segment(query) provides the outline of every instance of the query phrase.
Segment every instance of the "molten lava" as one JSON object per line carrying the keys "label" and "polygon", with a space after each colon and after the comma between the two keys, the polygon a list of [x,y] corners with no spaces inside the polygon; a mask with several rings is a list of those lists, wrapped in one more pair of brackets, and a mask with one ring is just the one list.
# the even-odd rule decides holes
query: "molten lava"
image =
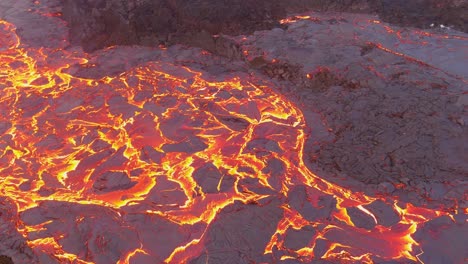
{"label": "molten lava", "polygon": [[[304,143],[307,136],[306,124],[300,110],[283,96],[247,76],[233,76],[223,81],[216,81],[212,76],[189,68],[160,62],[152,62],[115,76],[109,76],[98,79],[81,78],[69,73],[71,65],[87,65],[88,57],[63,50],[25,48],[11,23],[0,21],[0,159],[0,195],[11,198],[17,206],[19,215],[26,218],[33,211],[52,201],[69,208],[79,204],[109,209],[115,222],[131,214],[162,218],[189,234],[165,255],[157,251],[161,243],[152,245],[146,239],[120,253],[118,263],[132,263],[137,256],[159,256],[167,263],[185,263],[202,254],[207,231],[216,220],[219,212],[237,202],[252,205],[272,197],[281,201],[282,217],[262,254],[270,254],[279,249],[289,252],[280,258],[307,261],[320,258],[348,263],[371,263],[373,255],[382,259],[408,259],[417,261],[420,250],[412,235],[422,223],[446,213],[407,205],[403,208],[394,201],[382,200],[397,213],[399,219],[390,226],[383,225],[375,212],[367,206],[381,200],[337,186],[322,179],[310,171],[303,162]],[[17,230],[36,252],[43,252],[62,263],[105,263],[85,248],[94,245],[104,252],[113,246],[104,237],[96,237],[81,250],[71,250],[69,229],[53,228],[64,219],[49,218],[18,222]],[[313,228],[307,247],[289,248],[285,240],[287,232]],[[74,228],[80,228],[82,222],[94,217],[89,212],[72,219]],[[370,218],[370,228],[362,227],[354,215]]]}

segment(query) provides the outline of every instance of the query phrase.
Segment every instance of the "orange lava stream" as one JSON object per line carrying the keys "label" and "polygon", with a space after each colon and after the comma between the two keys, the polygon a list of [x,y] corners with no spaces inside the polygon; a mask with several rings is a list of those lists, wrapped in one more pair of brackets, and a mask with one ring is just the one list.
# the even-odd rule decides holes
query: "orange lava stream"
{"label": "orange lava stream", "polygon": [[[304,143],[307,137],[305,120],[299,109],[285,98],[266,86],[255,85],[254,81],[235,77],[222,82],[207,80],[201,72],[174,65],[153,62],[113,77],[109,76],[99,79],[80,78],[65,72],[72,65],[87,64],[87,57],[61,50],[23,48],[12,24],[0,20],[0,164],[0,195],[13,198],[20,213],[39,206],[46,201],[56,201],[103,206],[122,214],[130,207],[142,213],[161,216],[178,225],[204,224],[206,230],[199,237],[177,247],[164,262],[171,263],[183,263],[201,254],[206,231],[215,219],[219,211],[237,201],[249,204],[269,196],[255,193],[240,183],[240,179],[251,178],[258,179],[260,184],[275,191],[279,197],[290,197],[292,186],[307,185],[312,195],[332,195],[337,202],[332,219],[308,221],[286,203],[282,207],[284,215],[264,252],[270,254],[274,247],[286,249],[282,241],[287,230],[313,226],[318,230],[317,236],[312,237],[308,246],[298,250],[289,250],[291,255],[282,258],[314,259],[313,250],[318,239],[329,241],[328,250],[321,258],[360,263],[370,262],[371,254],[386,259],[404,258],[417,260],[413,247],[418,245],[411,237],[418,225],[445,213],[408,206],[404,209],[393,205],[402,218],[396,227],[389,228],[378,225],[371,231],[355,227],[345,208],[355,207],[376,219],[370,211],[362,207],[377,199],[334,185],[313,174],[303,163]],[[60,237],[31,238],[33,234],[48,228],[46,222],[35,226],[18,225],[18,231],[26,238],[33,249],[49,254],[61,262],[94,263],[92,259],[81,259],[76,255],[65,251],[60,243]],[[185,194],[185,199],[159,205],[150,199],[150,193],[162,181],[173,183]],[[194,177],[195,172],[207,164],[222,174],[215,191],[207,191]],[[118,263],[131,263],[134,256],[151,254],[143,244],[121,257]],[[278,180],[269,166],[270,160],[276,160],[285,170]],[[106,176],[123,177],[115,186]],[[252,145],[256,139],[263,139],[266,146]],[[233,188],[222,189],[227,180],[232,180]]]}

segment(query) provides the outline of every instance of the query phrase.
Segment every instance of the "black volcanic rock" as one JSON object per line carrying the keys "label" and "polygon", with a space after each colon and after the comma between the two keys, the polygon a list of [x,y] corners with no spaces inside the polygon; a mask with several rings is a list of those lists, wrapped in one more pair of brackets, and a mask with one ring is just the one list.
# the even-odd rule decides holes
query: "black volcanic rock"
{"label": "black volcanic rock", "polygon": [[400,221],[400,217],[397,211],[388,204],[380,200],[377,200],[366,206],[368,210],[369,210],[373,213],[377,220],[378,224],[389,227],[390,226],[392,226]]}
{"label": "black volcanic rock", "polygon": [[[103,207],[92,205],[83,205],[76,203],[72,203],[52,201],[45,201],[40,206],[24,211],[19,215],[26,225],[46,223],[42,232],[35,232],[31,233],[29,239],[43,239],[49,237],[57,237],[63,234],[65,229],[67,234],[57,241],[65,251],[70,252],[77,255],[84,256],[86,260],[95,263],[116,263],[122,255],[138,246],[140,237],[138,228],[130,227],[126,219],[121,219],[116,211]],[[51,260],[42,258],[38,261],[25,261],[17,263],[59,263],[59,260]],[[49,256],[43,253],[44,257]]]}
{"label": "black volcanic rock", "polygon": [[297,230],[293,229],[289,229],[286,234],[284,244],[288,249],[298,250],[298,249],[309,246],[310,241],[313,239],[316,234],[316,232],[314,228],[309,226],[306,226],[301,229]]}
{"label": "black volcanic rock", "polygon": [[231,264],[246,263],[252,263],[252,259],[258,261],[257,263],[272,263],[270,255],[262,254],[268,242],[275,231],[279,220],[281,219],[282,211],[279,206],[279,201],[274,199],[259,200],[259,204],[244,204],[237,202],[221,210],[206,232],[205,242],[202,255],[191,261],[192,264],[211,263],[227,263]]}
{"label": "black volcanic rock", "polygon": [[435,26],[442,25],[449,26],[465,32],[467,32],[468,18],[468,2],[461,0],[447,0],[443,1],[431,0],[414,0],[410,1],[402,0],[382,0],[381,3],[377,9],[377,12],[382,19],[390,23],[397,24],[401,26],[409,26],[427,28],[432,24]]}
{"label": "black volcanic rock", "polygon": [[370,230],[374,228],[376,224],[373,218],[362,211],[358,209],[353,207],[354,208],[346,208],[346,210],[353,223],[354,223],[356,227],[362,228]]}
{"label": "black volcanic rock", "polygon": [[11,199],[4,197],[0,197],[0,264],[25,263],[37,263],[37,257],[32,248],[28,246],[27,241],[17,230],[16,228],[20,223],[20,218],[16,207]]}
{"label": "black volcanic rock", "polygon": [[117,44],[134,44],[155,45],[168,43],[192,41],[199,42],[199,38],[206,34],[210,38],[201,42],[213,41],[210,36],[218,33],[235,34],[251,32],[257,29],[268,28],[278,24],[277,20],[286,14],[277,4],[267,1],[249,1],[241,0],[219,1],[182,0],[168,1],[164,0],[128,1],[122,1],[110,0],[106,1],[66,0],[64,4],[63,12],[65,20],[69,23],[72,43],[80,43],[84,49],[89,51]]}
{"label": "black volcanic rock", "polygon": [[208,193],[212,193],[225,192],[230,189],[233,188],[235,179],[231,175],[223,174],[211,163],[207,163],[201,167],[196,169],[193,174],[194,179],[202,189],[203,192]]}
{"label": "black volcanic rock", "polygon": [[0,264],[13,264],[13,262],[11,258],[7,256],[2,255],[1,257],[0,255]]}
{"label": "black volcanic rock", "polygon": [[106,0],[95,1],[81,0],[64,0],[63,17],[69,24],[71,43],[82,45],[85,50],[90,51],[117,44],[123,45],[140,44],[154,46],[161,44],[182,43],[204,48],[213,52],[219,44],[213,35],[222,34],[233,35],[246,34],[258,30],[268,29],[281,26],[278,21],[289,13],[302,12],[310,10],[328,11],[377,13],[386,21],[400,25],[428,28],[431,24],[451,26],[459,30],[467,32],[468,6],[467,2],[456,0],[447,0],[443,1],[427,0],[408,1],[400,0],[395,1],[385,0],[335,0],[331,1],[315,0],[258,0],[254,1],[246,0],[212,0],[208,1],[196,0],[156,0],[128,1]]}
{"label": "black volcanic rock", "polygon": [[[306,220],[311,221],[316,221],[320,219],[328,219],[330,216],[336,205],[336,199],[331,195],[326,194],[318,192],[314,189],[303,186],[298,186],[290,190],[289,203],[293,209],[298,211]],[[310,200],[315,200],[317,204],[312,204]]]}
{"label": "black volcanic rock", "polygon": [[417,231],[413,236],[422,248],[423,254],[418,258],[424,263],[466,263],[468,256],[468,251],[466,245],[466,235],[468,231],[468,225],[464,222],[454,222],[449,216],[441,216],[425,223]]}
{"label": "black volcanic rock", "polygon": [[94,182],[93,187],[96,192],[110,192],[118,190],[125,190],[130,188],[136,184],[136,182],[132,182],[127,174],[127,173],[119,171],[109,171],[104,173]]}

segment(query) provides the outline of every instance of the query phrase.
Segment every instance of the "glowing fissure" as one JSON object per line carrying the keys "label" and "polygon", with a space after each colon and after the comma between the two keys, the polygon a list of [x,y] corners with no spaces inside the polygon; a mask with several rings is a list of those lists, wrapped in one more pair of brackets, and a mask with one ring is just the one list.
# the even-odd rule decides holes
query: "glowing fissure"
{"label": "glowing fissure", "polygon": [[[300,110],[285,98],[268,87],[254,84],[255,80],[245,80],[237,76],[223,82],[205,81],[203,73],[184,67],[153,62],[116,76],[97,79],[78,78],[64,71],[74,64],[86,64],[88,60],[62,50],[62,57],[56,61],[47,58],[54,50],[22,48],[13,25],[0,21],[0,114],[0,161],[0,194],[13,199],[20,213],[37,207],[45,201],[59,201],[74,204],[94,205],[111,208],[120,216],[128,210],[162,217],[181,226],[202,224],[205,229],[198,237],[173,249],[166,262],[179,263],[186,262],[202,253],[202,245],[206,231],[221,210],[237,201],[249,204],[272,195],[257,194],[242,183],[241,179],[254,178],[265,188],[291,199],[296,186],[306,186],[307,200],[314,207],[320,210],[323,196],[333,195],[335,207],[329,218],[306,219],[286,202],[282,205],[283,217],[265,249],[265,254],[271,253],[274,248],[285,248],[283,241],[286,231],[311,226],[317,229],[317,234],[311,238],[308,247],[289,251],[292,255],[281,259],[301,257],[305,261],[313,258],[336,259],[352,262],[367,263],[372,255],[387,259],[416,259],[415,242],[411,237],[418,225],[445,213],[412,206],[403,209],[394,204],[401,217],[398,228],[381,227],[373,214],[363,207],[377,199],[332,184],[313,174],[305,165],[302,159],[306,137],[306,124]],[[35,250],[46,252],[62,262],[94,263],[92,259],[81,259],[77,255],[65,251],[60,243],[61,236],[34,239],[38,232],[47,228],[51,221],[38,224],[18,226],[18,230]],[[366,230],[355,226],[347,212],[347,208],[357,208],[373,218],[378,226],[372,230]],[[161,203],[150,194],[164,181],[176,186],[158,192],[182,191],[186,199]],[[145,244],[121,256],[119,263],[128,263],[138,254],[151,255]],[[221,175],[214,185],[215,190],[200,184],[196,177],[197,172],[203,177],[210,173]],[[322,256],[314,256],[314,248],[318,239],[328,241],[328,248]]]}

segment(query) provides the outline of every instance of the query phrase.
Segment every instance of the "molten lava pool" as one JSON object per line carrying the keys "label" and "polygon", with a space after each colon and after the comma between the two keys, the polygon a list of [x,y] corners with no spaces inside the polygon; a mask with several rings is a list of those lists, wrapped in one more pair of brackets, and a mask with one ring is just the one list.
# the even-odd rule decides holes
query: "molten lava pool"
{"label": "molten lava pool", "polygon": [[395,260],[399,263],[424,262],[419,257],[424,251],[413,235],[430,220],[443,218],[455,221],[454,212],[447,209],[434,210],[400,202],[395,197],[372,197],[332,184],[310,171],[303,161],[304,143],[309,134],[303,114],[297,106],[270,86],[250,76],[232,74],[221,80],[212,74],[172,63],[159,61],[149,62],[117,75],[94,78],[77,77],[70,69],[75,64],[83,68],[90,67],[89,55],[58,49],[25,47],[18,36],[14,24],[0,20],[0,204],[9,210],[0,214],[13,222],[11,234],[19,234],[22,248],[27,248],[23,263],[310,263],[318,259],[335,263],[378,263]]}

